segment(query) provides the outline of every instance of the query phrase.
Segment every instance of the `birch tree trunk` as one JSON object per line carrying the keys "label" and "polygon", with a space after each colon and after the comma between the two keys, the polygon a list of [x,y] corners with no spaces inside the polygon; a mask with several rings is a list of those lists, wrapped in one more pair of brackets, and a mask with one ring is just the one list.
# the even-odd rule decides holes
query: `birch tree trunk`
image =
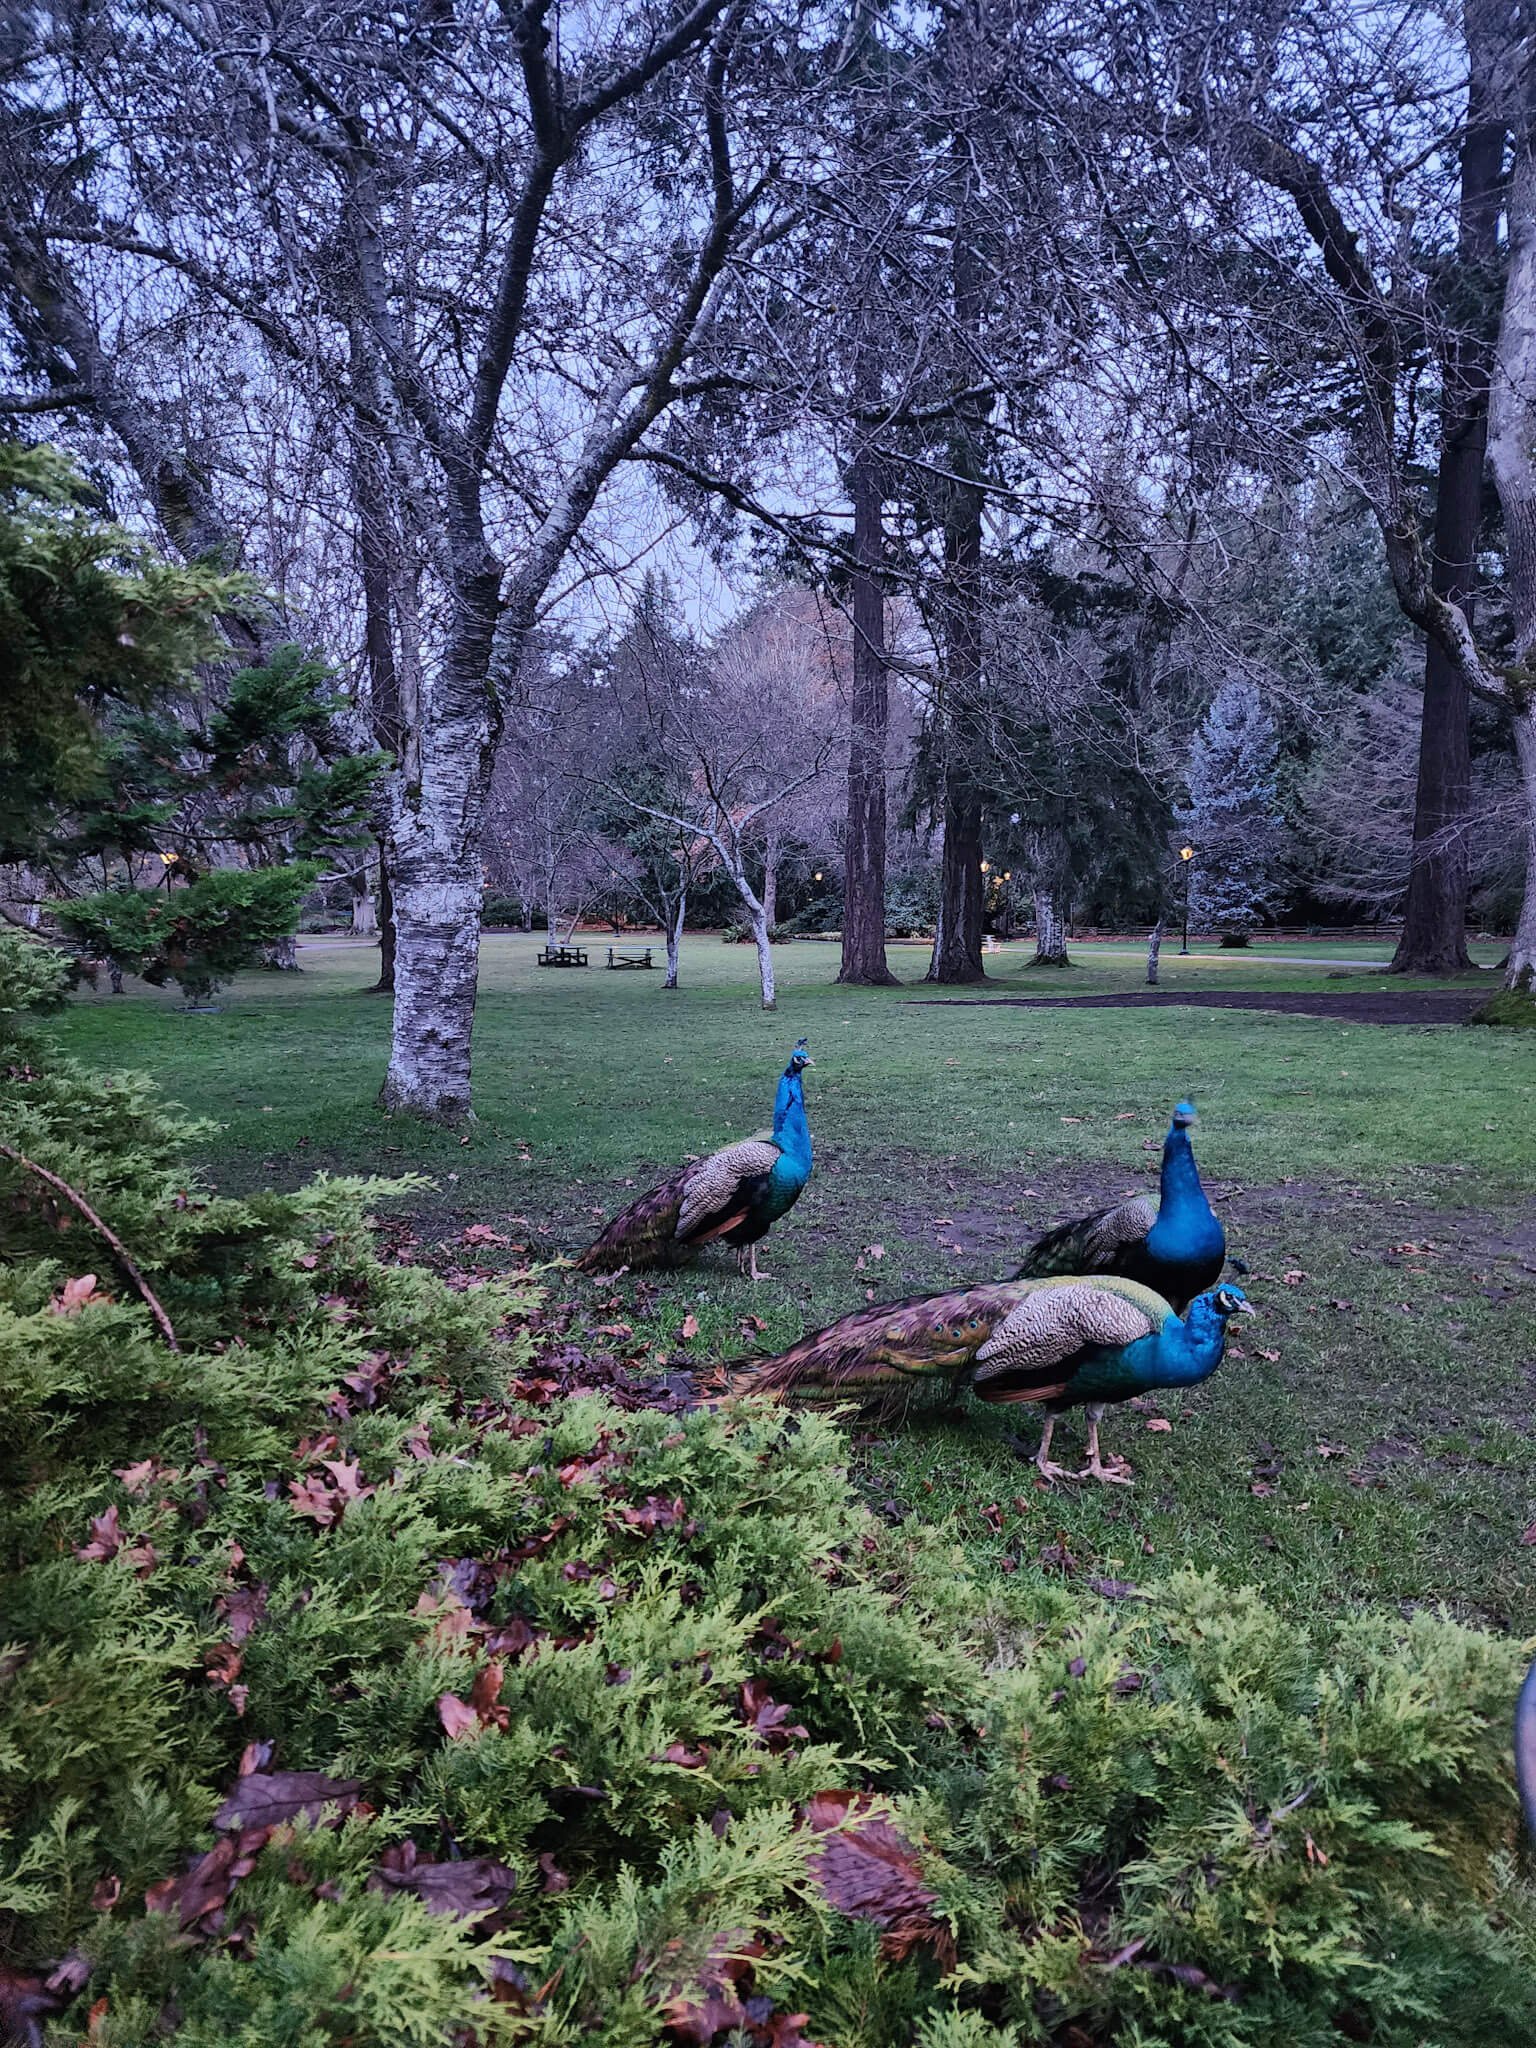
{"label": "birch tree trunk", "polygon": [[752,889],[738,844],[716,841],[717,845],[748,918],[756,949],[759,971],[762,1009],[771,1011],[776,1008],[775,974],[765,904]]}
{"label": "birch tree trunk", "polygon": [[665,932],[667,966],[663,989],[674,990],[679,986],[678,979],[680,945],[686,908],[686,891],[678,897],[673,914],[667,923]]}
{"label": "birch tree trunk", "polygon": [[1146,983],[1150,986],[1157,986],[1159,982],[1159,968],[1161,944],[1164,934],[1164,927],[1161,919],[1149,935],[1146,965]]}
{"label": "birch tree trunk", "polygon": [[361,870],[348,880],[351,891],[351,929],[354,937],[372,937],[378,929],[375,899],[370,887],[367,870]]}
{"label": "birch tree trunk", "polygon": [[770,838],[766,845],[764,859],[764,880],[762,899],[765,921],[770,928],[777,923],[777,894],[780,851],[777,839]]}
{"label": "birch tree trunk", "polygon": [[459,592],[455,630],[440,671],[426,683],[431,700],[414,736],[405,774],[395,776],[387,851],[396,935],[395,984],[390,1061],[379,1102],[384,1109],[451,1123],[471,1114],[470,1063],[480,936],[483,822],[500,723],[498,702],[489,684],[490,660],[499,604],[499,572],[488,562]]}
{"label": "birch tree trunk", "polygon": [[1069,965],[1064,924],[1058,895],[1054,883],[1040,883],[1034,889],[1037,942],[1036,952],[1029,965],[1038,967],[1063,967]]}
{"label": "birch tree trunk", "polygon": [[749,906],[749,910],[760,975],[761,1006],[766,1012],[776,1009],[775,977],[767,915],[761,902]]}

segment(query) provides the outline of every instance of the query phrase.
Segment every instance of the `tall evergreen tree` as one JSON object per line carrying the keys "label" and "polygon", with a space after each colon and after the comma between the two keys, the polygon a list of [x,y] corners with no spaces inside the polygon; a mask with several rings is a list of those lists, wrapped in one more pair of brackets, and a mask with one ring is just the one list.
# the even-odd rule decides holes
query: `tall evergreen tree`
{"label": "tall evergreen tree", "polygon": [[1189,767],[1189,803],[1177,816],[1195,851],[1189,908],[1196,923],[1219,932],[1223,945],[1247,945],[1253,927],[1271,911],[1277,899],[1284,825],[1276,801],[1279,736],[1252,683],[1240,677],[1222,683],[1193,741]]}

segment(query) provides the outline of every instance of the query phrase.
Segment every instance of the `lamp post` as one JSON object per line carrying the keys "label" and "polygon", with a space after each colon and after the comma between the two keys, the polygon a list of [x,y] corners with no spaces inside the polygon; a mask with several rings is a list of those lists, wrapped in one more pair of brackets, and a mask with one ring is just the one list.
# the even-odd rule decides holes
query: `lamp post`
{"label": "lamp post", "polygon": [[1186,844],[1179,849],[1183,878],[1183,926],[1182,931],[1181,956],[1189,954],[1189,895],[1191,867],[1194,857],[1194,848]]}
{"label": "lamp post", "polygon": [[173,870],[178,857],[175,853],[160,852],[158,856],[162,862],[164,869],[164,879],[168,894],[172,893],[173,877]]}

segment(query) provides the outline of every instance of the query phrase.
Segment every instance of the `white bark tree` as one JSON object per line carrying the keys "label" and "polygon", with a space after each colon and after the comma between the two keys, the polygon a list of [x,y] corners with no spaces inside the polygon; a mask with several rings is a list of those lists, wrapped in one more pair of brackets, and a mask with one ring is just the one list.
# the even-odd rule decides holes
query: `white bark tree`
{"label": "white bark tree", "polygon": [[677,832],[680,846],[708,846],[734,886],[756,945],[762,1008],[777,1006],[768,903],[753,878],[776,817],[787,812],[825,777],[847,742],[834,681],[830,688],[804,635],[795,635],[770,599],[730,630],[708,658],[643,613],[635,621],[611,673],[623,721],[645,734],[651,759],[667,766],[659,780],[605,774],[600,785],[612,805]]}

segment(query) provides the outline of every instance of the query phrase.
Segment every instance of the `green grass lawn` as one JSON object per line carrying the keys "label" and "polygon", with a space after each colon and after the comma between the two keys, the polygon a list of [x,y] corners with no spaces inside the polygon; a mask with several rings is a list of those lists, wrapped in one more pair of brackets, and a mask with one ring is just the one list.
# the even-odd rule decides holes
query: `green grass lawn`
{"label": "green grass lawn", "polygon": [[[996,1571],[1044,1554],[1078,1572],[1144,1580],[1181,1562],[1213,1567],[1304,1613],[1322,1604],[1446,1602],[1469,1617],[1536,1633],[1536,1548],[1520,1541],[1536,1516],[1536,1048],[1528,1035],[1191,1008],[1150,1011],[944,1005],[920,981],[926,949],[892,947],[898,990],[840,990],[832,945],[782,947],[778,1013],[757,1008],[751,949],[689,940],[680,992],[663,993],[659,974],[537,970],[537,939],[487,939],[474,1047],[479,1121],[467,1138],[381,1118],[372,1107],[387,1052],[388,1005],[364,992],[377,970],[372,949],[321,940],[304,946],[302,977],[244,976],[215,1015],[183,1015],[168,992],[80,996],[56,1027],[66,1047],[92,1062],[149,1069],[175,1099],[219,1122],[206,1161],[221,1187],[293,1183],[315,1169],[432,1174],[437,1192],[409,1204],[420,1254],[457,1267],[521,1255],[464,1247],[464,1228],[482,1222],[542,1259],[573,1252],[636,1190],[684,1158],[765,1125],[783,1058],[803,1032],[817,1061],[807,1089],[818,1171],[799,1206],[759,1249],[771,1279],[753,1290],[723,1252],[660,1282],[551,1283],[595,1324],[627,1322],[648,1359],[678,1364],[781,1343],[874,1298],[998,1277],[1035,1230],[1094,1201],[1152,1188],[1169,1106],[1188,1093],[1202,1108],[1197,1153],[1260,1312],[1209,1386],[1160,1404],[1171,1431],[1148,1431],[1155,1409],[1111,1415],[1105,1441],[1136,1465],[1136,1489],[1041,1487],[1006,1439],[1018,1412],[854,1427],[856,1471],[887,1518],[956,1516],[959,1537]],[[1386,947],[1305,940],[1275,958],[1164,947],[1163,989],[1395,987],[1348,963],[1386,957]],[[1022,944],[988,960],[990,995],[1084,994],[1140,987],[1141,951],[1129,943],[1081,948],[1070,972],[1030,972]]]}

